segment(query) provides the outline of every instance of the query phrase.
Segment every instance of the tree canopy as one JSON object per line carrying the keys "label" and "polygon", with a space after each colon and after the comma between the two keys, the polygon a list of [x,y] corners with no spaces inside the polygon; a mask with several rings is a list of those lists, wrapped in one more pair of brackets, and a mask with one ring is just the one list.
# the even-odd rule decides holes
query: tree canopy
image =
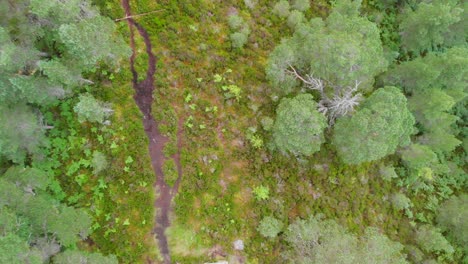
{"label": "tree canopy", "polygon": [[320,146],[324,140],[323,131],[327,125],[325,117],[316,110],[317,103],[313,100],[313,96],[309,94],[301,94],[293,98],[286,98],[282,99],[277,109],[277,115],[273,129],[273,138],[274,142],[280,151],[297,155],[303,155],[308,156],[320,150]]}
{"label": "tree canopy", "polygon": [[466,1],[463,7],[464,1],[452,0],[437,0],[433,1],[422,1],[416,5],[413,9],[408,7],[402,16],[402,20],[400,26],[403,47],[408,50],[417,54],[424,51],[437,50],[441,45],[450,46],[465,43],[467,34],[466,19],[463,19],[463,15],[466,18],[467,11],[462,8],[466,6]]}
{"label": "tree canopy", "polygon": [[304,76],[309,75],[326,82],[328,87],[339,90],[349,86],[353,86],[356,82],[360,83],[360,88],[364,90],[371,90],[374,82],[374,77],[386,69],[387,63],[384,58],[383,50],[379,35],[379,31],[375,24],[359,15],[360,1],[338,1],[331,13],[324,21],[318,17],[303,23],[298,24],[292,37],[283,39],[270,55],[266,69],[267,77],[272,84],[279,89],[288,92],[299,83],[291,73],[291,66]]}
{"label": "tree canopy", "polygon": [[[21,164],[27,154],[33,154],[36,149],[44,143],[43,138],[44,131],[40,123],[38,107],[50,105],[71,94],[79,87],[92,83],[83,76],[95,70],[97,63],[102,62],[115,67],[121,58],[128,55],[130,50],[120,37],[115,34],[116,28],[114,23],[111,19],[100,16],[98,10],[88,2],[84,1],[71,0],[65,1],[22,0],[1,5],[0,34],[0,102],[2,106],[2,137],[0,144],[0,156]],[[10,118],[6,115],[17,115],[15,119]],[[13,133],[14,129],[21,133]]]}
{"label": "tree canopy", "polygon": [[5,258],[13,261],[3,263],[23,263],[22,259],[29,259],[33,263],[42,263],[59,252],[63,248],[75,248],[77,242],[86,238],[90,231],[91,219],[84,209],[78,209],[65,205],[49,192],[49,187],[53,181],[48,174],[33,168],[11,167],[0,178],[0,234],[0,251],[9,251],[10,246],[16,248],[7,254],[0,254],[0,259]]}
{"label": "tree canopy", "polygon": [[319,217],[313,216],[306,220],[297,220],[290,225],[285,233],[285,238],[290,247],[283,255],[289,263],[311,263],[322,264],[334,263],[341,264],[348,263],[365,263],[374,264],[407,263],[404,256],[400,251],[404,248],[400,243],[392,241],[384,235],[374,228],[367,228],[364,236],[358,237],[341,226],[333,220],[324,220]]}
{"label": "tree canopy", "polygon": [[339,155],[345,163],[354,164],[380,159],[389,154],[394,153],[398,146],[406,146],[411,142],[410,137],[414,132],[414,118],[407,108],[407,100],[397,87],[385,87],[377,90],[363,103],[361,107],[353,116],[339,118],[335,126],[332,141]]}

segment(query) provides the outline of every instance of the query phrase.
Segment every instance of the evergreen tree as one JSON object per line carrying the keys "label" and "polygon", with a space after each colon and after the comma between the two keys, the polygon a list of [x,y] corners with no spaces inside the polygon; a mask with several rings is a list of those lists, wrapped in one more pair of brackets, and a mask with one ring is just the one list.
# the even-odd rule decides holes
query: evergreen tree
{"label": "evergreen tree", "polygon": [[37,116],[33,114],[33,109],[40,106],[47,106],[68,95],[82,85],[93,83],[83,78],[83,74],[92,70],[101,62],[116,66],[123,56],[129,55],[130,51],[121,38],[115,35],[116,28],[114,23],[111,19],[100,16],[98,10],[87,1],[75,0],[53,0],[49,1],[39,0],[21,0],[1,4],[0,36],[0,102],[2,109],[0,116],[2,123],[0,145],[0,158],[5,158],[19,163],[23,162],[28,154],[34,154],[45,141]]}
{"label": "evergreen tree", "polygon": [[338,120],[335,126],[332,142],[344,162],[350,164],[357,164],[382,158],[389,154],[394,153],[398,146],[407,146],[410,142],[410,136],[414,131],[414,118],[408,110],[406,104],[406,99],[397,87],[385,87],[377,90],[366,100],[358,111],[352,117],[344,117]]}
{"label": "evergreen tree", "polygon": [[17,163],[24,163],[27,154],[36,154],[40,152],[40,146],[46,144],[46,139],[43,134],[42,128],[39,124],[36,116],[29,107],[23,104],[20,104],[12,107],[0,106],[0,159],[3,157]]}
{"label": "evergreen tree", "polygon": [[437,226],[440,227],[443,232],[448,234],[448,238],[455,243],[463,248],[466,254],[468,254],[468,221],[465,220],[468,219],[468,195],[464,194],[458,196],[453,196],[448,200],[441,204],[438,210],[437,215]]}
{"label": "evergreen tree", "polygon": [[[415,10],[408,8],[402,15],[402,20],[400,27],[403,47],[409,51],[419,54],[421,52],[435,50],[440,46],[446,44],[452,44],[465,43],[467,30],[466,27],[462,33],[459,30],[460,25],[457,25],[462,19],[463,10],[458,0],[437,0],[429,2],[422,1],[416,6]],[[465,20],[462,24],[467,25]],[[461,34],[463,36],[455,36]]]}
{"label": "evergreen tree", "polygon": [[316,110],[316,103],[313,99],[313,96],[309,94],[301,94],[291,99],[287,98],[282,99],[277,109],[277,115],[273,129],[273,140],[280,151],[291,153],[295,155],[303,155],[308,156],[320,150],[320,146],[324,141],[323,131],[326,126],[326,120],[324,116]]}
{"label": "evergreen tree", "polygon": [[267,77],[274,86],[287,91],[298,83],[291,82],[291,68],[295,69],[303,76],[309,75],[326,82],[330,88],[334,88],[338,91],[359,82],[362,90],[370,90],[374,81],[374,77],[385,70],[387,63],[384,58],[382,45],[380,40],[379,31],[375,24],[360,16],[359,13],[360,1],[355,1],[342,0],[337,2],[329,17],[324,21],[316,18],[307,23],[303,23],[297,26],[293,36],[283,40],[270,55],[266,69]]}
{"label": "evergreen tree", "polygon": [[113,111],[110,106],[96,99],[90,94],[83,94],[79,96],[79,102],[75,105],[74,110],[78,115],[78,120],[81,122],[87,121],[92,122],[96,122],[103,123],[106,118],[110,116]]}
{"label": "evergreen tree", "polygon": [[297,220],[290,225],[285,233],[285,239],[289,245],[289,250],[283,252],[283,257],[290,263],[300,263],[329,264],[327,263],[346,264],[358,263],[367,264],[380,264],[407,263],[404,256],[400,251],[404,248],[401,244],[392,241],[383,235],[374,228],[367,228],[364,237],[358,237],[348,231],[333,220],[322,220],[321,218],[313,216],[306,220]]}
{"label": "evergreen tree", "polygon": [[[47,262],[51,256],[56,255],[62,248],[75,248],[78,241],[87,237],[91,224],[90,216],[82,209],[73,208],[61,203],[50,193],[48,187],[53,183],[48,174],[33,168],[13,167],[0,177],[0,263],[40,263]],[[109,263],[116,263],[114,257],[109,257]],[[98,254],[98,255],[103,260],[108,258]],[[88,255],[82,252],[83,257]]]}

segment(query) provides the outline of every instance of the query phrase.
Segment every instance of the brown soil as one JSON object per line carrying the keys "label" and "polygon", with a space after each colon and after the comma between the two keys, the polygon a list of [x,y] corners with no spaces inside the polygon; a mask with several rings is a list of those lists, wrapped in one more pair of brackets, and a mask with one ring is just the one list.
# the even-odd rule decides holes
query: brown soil
{"label": "brown soil", "polygon": [[[180,156],[182,129],[182,119],[179,120],[177,137],[178,141],[178,152],[172,157],[176,164],[178,172],[178,178],[173,188],[166,183],[163,171],[163,165],[166,159],[163,153],[164,146],[168,142],[168,138],[161,134],[158,128],[158,125],[151,113],[151,109],[153,101],[154,81],[154,74],[156,70],[156,58],[152,51],[152,45],[148,34],[145,29],[132,18],[130,9],[129,0],[122,0],[121,4],[125,11],[126,15],[126,20],[130,30],[130,44],[133,52],[130,58],[130,67],[132,74],[132,84],[135,91],[134,99],[143,116],[142,120],[145,132],[149,141],[149,153],[153,169],[156,176],[155,191],[159,194],[154,205],[156,210],[155,225],[153,232],[156,236],[161,254],[163,258],[163,263],[171,263],[169,249],[165,230],[170,226],[169,215],[171,208],[171,203],[173,196],[177,193],[182,173],[182,169],[180,161]],[[135,37],[134,30],[135,28],[144,41],[146,48],[146,52],[149,59],[145,79],[138,81],[138,74],[135,68],[135,57],[137,56],[135,48]]]}

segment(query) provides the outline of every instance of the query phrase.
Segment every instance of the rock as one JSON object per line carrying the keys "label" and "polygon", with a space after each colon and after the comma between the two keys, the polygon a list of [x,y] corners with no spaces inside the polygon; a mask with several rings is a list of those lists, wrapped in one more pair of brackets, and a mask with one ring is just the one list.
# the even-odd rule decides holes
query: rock
{"label": "rock", "polygon": [[243,241],[239,239],[239,240],[234,241],[233,246],[234,244],[234,249],[237,250],[242,251],[240,250],[244,250],[244,245]]}

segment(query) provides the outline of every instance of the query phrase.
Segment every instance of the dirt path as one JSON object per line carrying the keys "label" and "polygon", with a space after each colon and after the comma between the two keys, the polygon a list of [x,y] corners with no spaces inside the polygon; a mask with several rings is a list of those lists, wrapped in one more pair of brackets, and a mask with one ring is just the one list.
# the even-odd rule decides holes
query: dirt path
{"label": "dirt path", "polygon": [[[156,210],[155,225],[153,232],[156,236],[164,263],[171,263],[169,249],[165,230],[170,226],[169,215],[171,208],[171,203],[173,196],[177,193],[182,174],[182,169],[180,161],[180,150],[182,145],[181,140],[183,123],[181,118],[178,124],[177,142],[178,150],[176,154],[172,156],[176,164],[178,173],[178,178],[172,189],[166,182],[163,171],[163,166],[166,159],[163,153],[164,146],[168,142],[168,138],[161,134],[158,128],[158,125],[151,113],[151,109],[153,101],[154,79],[154,74],[156,70],[156,58],[152,51],[152,45],[148,34],[145,29],[132,18],[130,18],[131,12],[129,0],[122,0],[121,4],[125,11],[126,15],[126,20],[130,30],[130,44],[133,52],[130,58],[130,66],[132,74],[132,84],[135,91],[134,99],[143,115],[143,121],[144,129],[149,141],[149,152],[153,169],[156,176],[155,191],[158,195],[154,205]],[[134,65],[136,56],[135,41],[135,28],[144,41],[148,58],[148,64],[145,79],[138,81],[138,74]]]}

